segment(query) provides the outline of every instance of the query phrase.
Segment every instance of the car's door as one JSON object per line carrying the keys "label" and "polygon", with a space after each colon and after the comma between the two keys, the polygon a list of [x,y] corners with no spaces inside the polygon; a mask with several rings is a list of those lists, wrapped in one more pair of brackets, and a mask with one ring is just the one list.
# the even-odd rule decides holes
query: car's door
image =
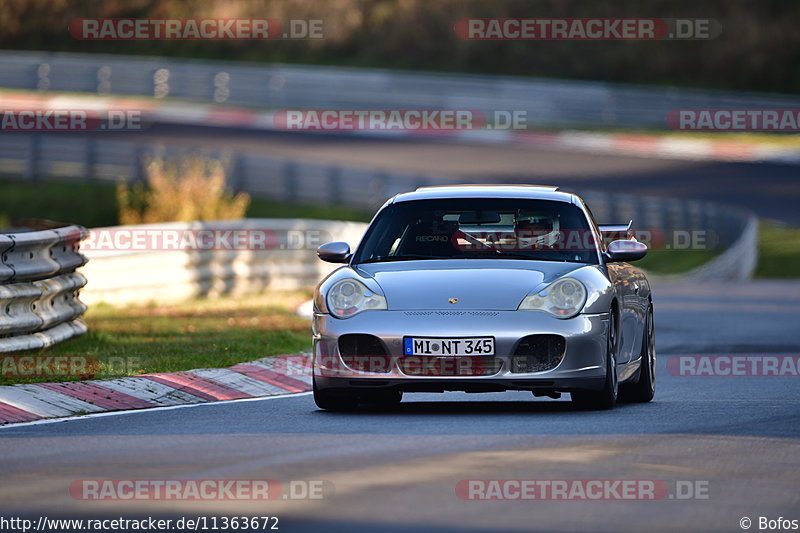
{"label": "car's door", "polygon": [[643,314],[640,293],[647,289],[643,285],[644,281],[640,277],[641,272],[628,263],[609,263],[607,265],[610,279],[614,287],[619,304],[619,346],[617,356],[619,364],[627,363],[639,356],[638,348],[641,344],[643,325]]}
{"label": "car's door", "polygon": [[[643,326],[643,316],[639,294],[642,290],[641,272],[627,263],[606,263],[608,274],[619,303],[619,331],[617,357],[617,363],[624,365],[639,355],[635,347],[640,345]],[[602,251],[606,251],[604,241],[589,207],[584,204],[596,241]],[[623,371],[622,378],[627,377]]]}

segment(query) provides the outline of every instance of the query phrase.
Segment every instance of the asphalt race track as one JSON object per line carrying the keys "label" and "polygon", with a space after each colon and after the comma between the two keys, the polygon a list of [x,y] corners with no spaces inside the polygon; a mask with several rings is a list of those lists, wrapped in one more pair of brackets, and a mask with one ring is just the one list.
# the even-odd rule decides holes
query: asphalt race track
{"label": "asphalt race track", "polygon": [[[741,531],[740,519],[748,517],[757,531],[759,517],[800,519],[800,377],[681,377],[665,371],[668,360],[681,354],[799,355],[795,331],[800,320],[800,282],[760,282],[738,285],[663,283],[654,284],[659,364],[657,397],[651,404],[622,405],[612,412],[575,412],[565,400],[534,400],[528,393],[408,395],[398,410],[336,414],[317,410],[310,395],[122,414],[0,429],[0,495],[5,511],[27,516],[133,517],[145,514],[166,516],[251,514],[279,516],[281,531],[416,531]],[[78,501],[67,490],[74,479],[232,479],[327,480],[325,498],[261,502],[182,502]],[[456,496],[456,483],[468,479],[647,479],[667,483],[671,495],[657,501],[467,501]],[[708,498],[682,499],[686,485]]]}

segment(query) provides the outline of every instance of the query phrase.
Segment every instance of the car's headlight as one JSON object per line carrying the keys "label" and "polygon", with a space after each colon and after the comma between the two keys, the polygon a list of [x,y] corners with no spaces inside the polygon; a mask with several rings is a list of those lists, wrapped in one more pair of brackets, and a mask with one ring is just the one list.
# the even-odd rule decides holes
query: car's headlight
{"label": "car's headlight", "polygon": [[572,278],[563,278],[556,281],[537,293],[526,296],[519,306],[517,310],[540,310],[545,311],[559,318],[569,318],[576,315],[582,310],[587,298],[587,291],[582,283]]}
{"label": "car's headlight", "polygon": [[339,318],[348,318],[363,311],[374,310],[387,310],[387,305],[385,297],[372,291],[362,283],[354,279],[344,279],[335,283],[328,291],[326,300],[328,308],[331,314]]}

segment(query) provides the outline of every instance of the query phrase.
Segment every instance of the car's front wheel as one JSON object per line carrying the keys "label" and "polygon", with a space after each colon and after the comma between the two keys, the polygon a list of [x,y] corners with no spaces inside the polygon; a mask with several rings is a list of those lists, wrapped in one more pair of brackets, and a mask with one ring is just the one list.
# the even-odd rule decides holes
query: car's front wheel
{"label": "car's front wheel", "polygon": [[641,364],[638,379],[634,382],[623,384],[621,388],[621,397],[623,401],[644,403],[652,400],[655,392],[656,362],[654,322],[652,304],[650,304],[646,320],[641,351]]}
{"label": "car's front wheel", "polygon": [[618,341],[618,332],[616,312],[613,308],[609,315],[609,320],[607,338],[606,363],[606,378],[602,389],[598,391],[580,390],[573,391],[571,394],[572,401],[578,408],[585,409],[610,409],[614,407],[617,402],[619,391],[619,386],[618,377],[616,369]]}

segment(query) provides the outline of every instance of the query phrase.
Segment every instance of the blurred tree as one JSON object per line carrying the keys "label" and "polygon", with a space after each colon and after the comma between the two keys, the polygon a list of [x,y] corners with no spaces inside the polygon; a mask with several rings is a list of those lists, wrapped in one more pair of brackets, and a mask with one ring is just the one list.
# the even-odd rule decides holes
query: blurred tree
{"label": "blurred tree", "polygon": [[215,160],[210,161],[199,157],[186,157],[174,160],[152,158],[147,164],[147,186],[136,184],[130,187],[124,182],[119,183],[117,189],[117,202],[119,206],[119,220],[121,224],[137,224],[174,221],[215,220],[244,218],[251,199],[247,193],[233,194],[226,189],[226,177],[222,164]]}
{"label": "blurred tree", "polygon": [[[0,3],[0,48],[34,49],[192,57],[454,71],[693,86],[800,93],[800,34],[795,27],[800,18],[800,2],[789,0],[596,0],[341,0],[225,0],[111,0],[87,2],[83,0],[5,0]],[[713,40],[683,41],[463,41],[456,36],[452,26],[458,19],[474,17],[615,17],[714,18],[724,27],[721,36]],[[82,41],[72,39],[66,30],[69,21],[83,17],[246,17],[322,19],[325,39],[252,41]]]}

